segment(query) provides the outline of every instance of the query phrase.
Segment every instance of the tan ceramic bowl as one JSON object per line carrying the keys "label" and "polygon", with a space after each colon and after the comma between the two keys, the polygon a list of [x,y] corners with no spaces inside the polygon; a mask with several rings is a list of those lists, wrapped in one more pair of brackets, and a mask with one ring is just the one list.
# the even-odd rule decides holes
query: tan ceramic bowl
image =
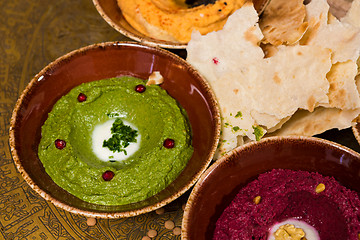
{"label": "tan ceramic bowl", "polygon": [[[220,125],[219,110],[215,98],[208,85],[200,75],[184,60],[165,50],[128,42],[110,42],[85,47],[67,54],[51,63],[33,78],[17,101],[11,120],[10,133],[10,143],[12,155],[18,169],[28,184],[41,196],[55,205],[71,212],[91,217],[110,218],[126,217],[133,216],[154,210],[174,200],[186,191],[195,183],[211,161],[218,142]],[[41,135],[41,127],[55,102],[77,85],[86,82],[124,75],[130,75],[145,79],[154,71],[160,71],[166,80],[161,86],[184,107],[188,114],[193,133],[193,142],[194,152],[186,167],[176,180],[158,194],[143,201],[127,205],[107,206],[92,204],[83,201],[65,191],[54,183],[45,171],[37,155],[37,150]]]}
{"label": "tan ceramic bowl", "polygon": [[356,152],[338,144],[328,141],[316,138],[308,137],[268,137],[256,143],[252,143],[239,147],[226,156],[215,162],[202,176],[191,193],[185,209],[182,225],[182,239],[193,240],[200,240],[211,239],[214,231],[216,222],[225,208],[229,205],[232,200],[242,187],[256,178],[260,174],[275,168],[280,168],[296,170],[314,171],[327,176],[332,176],[347,188],[360,192],[360,155]]}
{"label": "tan ceramic bowl", "polygon": [[[150,37],[143,34],[134,29],[126,20],[117,4],[117,0],[93,0],[94,5],[99,13],[108,24],[116,30],[127,37],[133,40],[144,43],[151,46],[155,46],[172,49],[185,49],[187,44],[175,42],[161,40]],[[255,9],[257,9],[260,14],[270,0],[253,0]],[[125,1],[130,1],[128,0],[122,0]]]}

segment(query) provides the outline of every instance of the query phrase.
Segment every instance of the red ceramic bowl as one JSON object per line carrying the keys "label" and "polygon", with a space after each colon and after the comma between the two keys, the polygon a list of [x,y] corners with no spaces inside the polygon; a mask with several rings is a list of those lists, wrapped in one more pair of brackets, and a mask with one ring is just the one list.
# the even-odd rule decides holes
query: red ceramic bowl
{"label": "red ceramic bowl", "polygon": [[[108,42],[85,47],[67,54],[51,63],[32,79],[18,100],[15,107],[11,121],[10,132],[10,143],[12,155],[18,169],[26,181],[37,193],[57,206],[69,211],[87,216],[108,218],[127,217],[151,211],[164,205],[177,198],[192,186],[208,166],[211,161],[218,142],[220,125],[219,110],[214,96],[205,80],[186,61],[167,51],[139,44],[127,42]],[[156,195],[140,202],[118,206],[106,206],[87,203],[68,193],[54,183],[45,171],[37,155],[38,146],[41,136],[41,127],[55,102],[77,85],[87,82],[124,75],[129,75],[145,79],[154,71],[160,71],[165,80],[161,86],[184,107],[188,114],[193,133],[193,142],[194,152],[186,167],[176,180],[165,189]]]}
{"label": "red ceramic bowl", "polygon": [[309,137],[271,137],[263,139],[259,142],[251,143],[237,148],[225,156],[214,163],[202,176],[191,193],[185,209],[182,225],[182,239],[195,240],[206,240],[211,239],[215,228],[216,221],[238,192],[251,181],[257,178],[259,174],[264,173],[272,169],[277,168],[317,172],[326,176],[332,176],[344,186],[355,191],[360,192],[360,157],[359,153],[338,144],[325,140]]}
{"label": "red ceramic bowl", "polygon": [[[155,46],[167,48],[172,49],[186,49],[187,44],[177,42],[167,41],[156,39],[145,35],[139,32],[128,23],[124,17],[119,7],[118,8],[117,0],[93,0],[93,3],[99,13],[108,24],[116,30],[127,37],[133,40],[141,42],[151,46]],[[269,0],[253,0],[254,5],[255,9],[257,9],[260,14],[268,3]],[[130,1],[128,0],[122,0],[125,1]]]}

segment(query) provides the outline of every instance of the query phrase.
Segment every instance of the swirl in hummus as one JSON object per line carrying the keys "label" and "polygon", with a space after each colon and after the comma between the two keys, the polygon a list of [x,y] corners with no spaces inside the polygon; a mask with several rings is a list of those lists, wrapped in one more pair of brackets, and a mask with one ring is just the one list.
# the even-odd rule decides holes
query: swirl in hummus
{"label": "swirl in hummus", "polygon": [[218,0],[212,4],[202,5],[195,7],[190,7],[185,0],[136,0],[132,1],[124,0],[117,0],[119,6],[125,19],[130,23],[130,25],[143,34],[157,39],[177,42],[182,43],[186,43],[190,40],[192,31],[196,30],[203,34],[221,29],[230,15],[244,4],[246,0]]}

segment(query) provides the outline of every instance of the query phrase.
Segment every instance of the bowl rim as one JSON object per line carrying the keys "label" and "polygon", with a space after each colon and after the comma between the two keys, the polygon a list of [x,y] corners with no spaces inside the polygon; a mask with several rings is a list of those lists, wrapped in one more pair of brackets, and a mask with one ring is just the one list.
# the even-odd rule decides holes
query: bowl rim
{"label": "bowl rim", "polygon": [[307,136],[272,136],[270,137],[266,137],[257,142],[256,141],[245,144],[235,148],[217,160],[202,174],[200,178],[194,186],[187,201],[184,211],[182,222],[182,230],[181,239],[186,240],[190,239],[188,230],[189,226],[189,216],[191,211],[193,211],[193,205],[192,203],[196,200],[198,193],[203,185],[206,181],[208,176],[218,167],[228,162],[228,159],[233,155],[246,149],[250,148],[255,145],[260,144],[266,144],[267,142],[292,141],[300,141],[307,142],[324,144],[346,152],[350,154],[358,157],[360,163],[360,153],[345,146],[335,142],[317,137]]}
{"label": "bowl rim", "polygon": [[[105,42],[92,44],[69,52],[52,61],[36,74],[27,85],[19,97],[15,104],[10,121],[9,134],[9,141],[11,154],[16,167],[28,185],[45,200],[60,208],[70,212],[88,217],[101,218],[116,218],[131,217],[150,212],[166,205],[178,198],[193,186],[205,171],[210,164],[217,148],[220,136],[221,122],[219,106],[214,93],[211,89],[209,84],[201,74],[192,66],[182,58],[175,54],[167,50],[161,48],[155,47],[140,43],[129,41],[116,41],[112,42]],[[39,81],[48,70],[67,59],[90,50],[108,47],[120,47],[125,46],[154,50],[168,57],[174,58],[189,68],[193,73],[199,77],[201,85],[207,90],[207,94],[209,94],[213,112],[214,110],[213,120],[215,124],[213,131],[215,138],[204,162],[201,168],[183,187],[169,197],[162,200],[151,205],[148,205],[138,209],[114,212],[90,211],[74,207],[67,204],[56,199],[36,185],[22,165],[15,144],[15,130],[19,111],[27,94],[31,92],[32,87]]]}
{"label": "bowl rim", "polygon": [[164,40],[160,40],[149,37],[150,36],[143,35],[143,37],[135,34],[129,31],[122,26],[116,22],[115,22],[106,14],[104,10],[101,6],[99,2],[99,0],[92,0],[94,5],[98,12],[105,21],[113,28],[125,36],[133,40],[137,41],[141,43],[144,43],[150,46],[157,47],[167,48],[172,49],[184,49],[187,47],[187,43],[178,43]]}
{"label": "bowl rim", "polygon": [[360,123],[358,121],[355,123],[356,124],[352,126],[352,131],[355,138],[360,145]]}

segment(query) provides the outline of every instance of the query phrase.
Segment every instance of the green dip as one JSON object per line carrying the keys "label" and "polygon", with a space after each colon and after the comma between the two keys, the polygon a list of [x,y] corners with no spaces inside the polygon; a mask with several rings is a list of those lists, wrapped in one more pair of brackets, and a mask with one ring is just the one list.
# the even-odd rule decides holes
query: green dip
{"label": "green dip", "polygon": [[[56,184],[77,197],[87,202],[106,205],[121,205],[141,201],[160,192],[178,176],[185,167],[193,152],[191,144],[191,130],[185,110],[159,86],[155,85],[146,86],[146,90],[141,93],[135,91],[135,87],[140,84],[145,85],[144,81],[137,78],[125,76],[120,78],[114,78],[85,83],[76,87],[56,102],[42,128],[42,136],[38,150],[39,157],[46,171]],[[93,150],[93,132],[95,127],[119,118],[125,123],[130,123],[131,128],[139,135],[138,150],[121,160],[111,155],[107,161],[101,160]],[[174,148],[167,148],[162,145],[167,138],[175,141]],[[112,171],[114,176],[111,180],[105,181],[102,176],[105,171]],[[55,142],[58,138],[66,142],[66,146],[61,149],[57,148]],[[82,101],[77,100],[80,93],[86,95],[86,100]]]}

